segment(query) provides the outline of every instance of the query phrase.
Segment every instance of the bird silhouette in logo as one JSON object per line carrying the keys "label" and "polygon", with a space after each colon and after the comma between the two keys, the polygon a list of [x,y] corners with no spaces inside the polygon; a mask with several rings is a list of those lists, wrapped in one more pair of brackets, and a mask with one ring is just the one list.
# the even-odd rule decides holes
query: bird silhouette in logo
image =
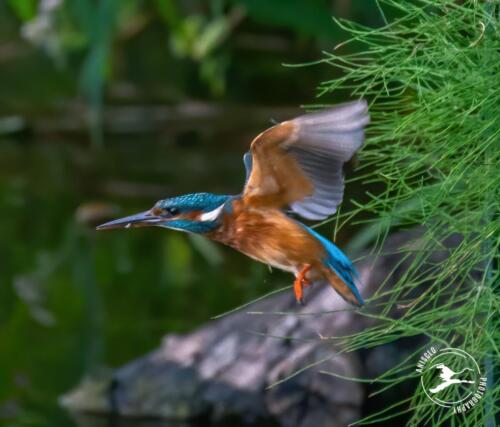
{"label": "bird silhouette in logo", "polygon": [[442,382],[428,391],[434,394],[445,389],[454,384],[462,384],[460,383],[474,384],[476,381],[472,381],[458,378],[452,378],[463,373],[466,371],[474,371],[469,368],[465,368],[459,372],[455,372],[442,363],[440,363],[432,367],[440,370],[439,378],[443,381]]}

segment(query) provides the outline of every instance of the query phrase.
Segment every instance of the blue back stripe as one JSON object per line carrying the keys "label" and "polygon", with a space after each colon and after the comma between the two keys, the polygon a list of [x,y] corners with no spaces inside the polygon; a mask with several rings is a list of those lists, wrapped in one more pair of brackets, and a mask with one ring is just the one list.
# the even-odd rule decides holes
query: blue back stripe
{"label": "blue back stripe", "polygon": [[348,258],[335,244],[305,225],[301,224],[307,231],[321,242],[327,253],[328,257],[323,261],[326,266],[334,270],[336,274],[340,277],[353,293],[360,304],[365,304],[354,282],[354,278],[359,277],[358,273],[352,263]]}

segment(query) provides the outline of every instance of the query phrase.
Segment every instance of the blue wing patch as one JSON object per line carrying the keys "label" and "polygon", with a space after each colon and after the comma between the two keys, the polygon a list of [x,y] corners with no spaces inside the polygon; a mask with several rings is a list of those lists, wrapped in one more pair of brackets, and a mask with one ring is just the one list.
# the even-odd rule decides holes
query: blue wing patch
{"label": "blue wing patch", "polygon": [[245,185],[246,185],[249,179],[252,169],[252,156],[250,152],[246,152],[243,157],[243,160],[246,172]]}

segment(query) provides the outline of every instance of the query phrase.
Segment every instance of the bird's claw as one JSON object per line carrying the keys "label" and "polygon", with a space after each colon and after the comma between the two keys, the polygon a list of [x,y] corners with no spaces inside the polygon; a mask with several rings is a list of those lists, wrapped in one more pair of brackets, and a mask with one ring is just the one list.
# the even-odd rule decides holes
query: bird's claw
{"label": "bird's claw", "polygon": [[298,274],[294,282],[294,289],[295,297],[297,301],[300,305],[304,305],[303,294],[303,287],[310,285],[310,281],[305,277],[307,272],[310,270],[311,266],[310,264],[306,264]]}

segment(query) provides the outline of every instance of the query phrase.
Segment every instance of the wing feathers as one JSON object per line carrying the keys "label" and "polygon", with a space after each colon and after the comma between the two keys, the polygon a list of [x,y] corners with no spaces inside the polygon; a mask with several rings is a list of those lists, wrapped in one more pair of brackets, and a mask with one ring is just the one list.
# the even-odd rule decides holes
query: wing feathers
{"label": "wing feathers", "polygon": [[323,219],[334,213],[342,200],[344,187],[342,167],[362,145],[364,138],[364,128],[369,122],[367,103],[363,101],[355,101],[316,113],[307,114],[275,126],[260,134],[251,144],[252,161],[246,156],[244,161],[248,171],[252,165],[251,171],[248,175],[244,195],[249,202],[272,207],[283,207],[288,204],[292,211],[308,219]]}
{"label": "wing feathers", "polygon": [[326,111],[307,115],[298,118],[292,121],[297,125],[297,140],[288,150],[298,162],[315,187],[315,191],[313,195],[296,202],[291,205],[292,210],[303,217],[314,220],[324,219],[335,212],[343,197],[344,184],[342,167],[344,163],[349,160],[362,145],[364,138],[364,126],[368,125],[369,119],[366,101],[360,101],[342,105]]}
{"label": "wing feathers", "polygon": [[345,161],[349,160],[362,144],[364,137],[364,128],[369,122],[369,116],[366,101],[357,101],[338,106],[322,112],[309,114],[297,118],[292,121],[298,125],[298,141],[297,145],[307,147],[315,151],[329,153],[340,160]]}
{"label": "wing feathers", "polygon": [[314,124],[315,128],[319,129],[318,125],[325,124],[328,126],[343,124],[354,121],[357,118],[361,119],[365,117],[367,112],[367,105],[366,101],[362,100],[360,101],[356,101],[340,104],[334,107],[318,112],[306,114],[295,119],[295,120],[299,120],[303,123],[308,124]]}

